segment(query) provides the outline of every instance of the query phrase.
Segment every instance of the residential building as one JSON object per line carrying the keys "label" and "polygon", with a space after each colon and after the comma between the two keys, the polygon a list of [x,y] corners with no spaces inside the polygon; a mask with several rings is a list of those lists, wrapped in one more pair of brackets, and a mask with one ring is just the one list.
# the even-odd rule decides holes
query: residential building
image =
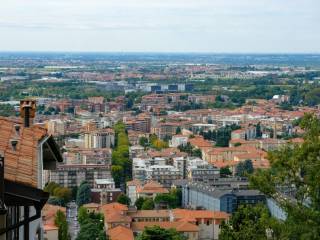
{"label": "residential building", "polygon": [[108,234],[110,240],[134,240],[134,236],[132,230],[128,228],[121,225],[120,225],[108,230],[107,234]]}
{"label": "residential building", "polygon": [[147,168],[146,173],[146,179],[156,181],[160,183],[165,187],[170,188],[174,180],[182,179],[181,171],[173,166],[169,165],[154,165]]}
{"label": "residential building", "polygon": [[110,167],[106,165],[96,164],[59,164],[56,170],[50,171],[49,176],[49,180],[57,183],[62,186],[70,188],[78,186],[84,181],[88,182],[92,189],[96,179],[106,179],[111,178]]}
{"label": "residential building", "polygon": [[150,132],[151,126],[151,118],[149,115],[143,114],[137,115],[139,116],[128,118],[124,118],[123,121],[125,125],[127,130],[131,130],[139,132],[148,133]]}
{"label": "residential building", "polygon": [[237,209],[239,205],[244,204],[250,204],[265,203],[266,199],[264,195],[257,190],[239,189],[219,187],[214,187],[208,184],[197,182],[188,182],[182,186],[182,203],[183,207],[187,208],[191,208],[195,209],[201,207],[210,210],[217,211],[221,211],[229,213],[233,213]]}
{"label": "residential building", "polygon": [[173,135],[171,140],[170,141],[170,147],[177,147],[181,145],[183,146],[187,145],[188,140],[188,136],[182,135]]}
{"label": "residential building", "polygon": [[85,148],[112,148],[113,145],[114,147],[114,131],[111,129],[105,128],[107,129],[95,130],[97,131],[86,132],[84,135],[84,144]]}
{"label": "residential building", "polygon": [[168,189],[165,188],[160,184],[156,182],[152,181],[148,181],[148,182],[144,184],[142,183],[138,180],[134,180],[127,182],[127,187],[126,192],[131,201],[131,205],[134,205],[136,201],[139,197],[146,198],[150,198],[154,199],[158,194],[169,193]]}
{"label": "residential building", "polygon": [[60,211],[66,214],[66,208],[64,207],[54,205],[46,204],[43,208],[41,212],[43,228],[43,239],[50,240],[56,240],[58,239],[59,229],[55,224],[55,218],[57,211]]}
{"label": "residential building", "polygon": [[91,190],[91,198],[93,203],[104,204],[115,202],[117,201],[118,196],[122,193],[121,189],[115,187],[115,184],[113,178],[108,178],[110,179],[95,179],[94,182],[94,186]]}
{"label": "residential building", "polygon": [[43,230],[41,222],[41,211],[50,195],[42,190],[45,183],[43,180],[43,170],[54,169],[57,161],[61,162],[63,160],[58,148],[52,136],[47,134],[47,130],[38,125],[33,124],[32,120],[35,116],[35,100],[24,100],[20,102],[20,115],[22,119],[15,119],[0,117],[0,240],[42,239]]}
{"label": "residential building", "polygon": [[220,169],[217,168],[207,163],[207,164],[200,165],[194,166],[189,166],[188,169],[188,179],[192,180],[190,181],[198,182],[211,183],[215,182],[219,177],[220,179]]}
{"label": "residential building", "polygon": [[185,236],[189,240],[217,240],[219,235],[221,222],[229,220],[229,214],[220,211],[200,210],[175,209],[173,210],[133,210],[129,209],[124,205],[117,203],[107,204],[100,207],[100,211],[104,214],[105,220],[105,228],[107,229],[109,237],[112,237],[112,230],[124,236],[132,236],[129,232],[130,229],[134,236],[136,236],[143,231],[146,227],[155,226],[159,226],[166,229],[174,228]]}
{"label": "residential building", "polygon": [[55,136],[64,135],[65,133],[65,124],[63,120],[59,119],[52,119],[54,120],[49,120],[47,123],[48,134]]}

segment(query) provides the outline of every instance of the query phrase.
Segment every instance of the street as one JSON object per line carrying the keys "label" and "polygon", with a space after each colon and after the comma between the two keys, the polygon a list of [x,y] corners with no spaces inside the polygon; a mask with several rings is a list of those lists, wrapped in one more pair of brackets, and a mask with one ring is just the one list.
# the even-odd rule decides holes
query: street
{"label": "street", "polygon": [[78,208],[75,202],[70,202],[67,206],[67,218],[69,233],[71,237],[71,240],[75,240],[80,229],[80,226],[77,219],[77,214]]}

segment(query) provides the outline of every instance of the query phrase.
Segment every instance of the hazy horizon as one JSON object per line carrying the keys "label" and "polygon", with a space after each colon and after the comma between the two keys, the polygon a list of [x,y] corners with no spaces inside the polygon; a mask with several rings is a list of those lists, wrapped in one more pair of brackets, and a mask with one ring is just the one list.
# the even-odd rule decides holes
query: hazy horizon
{"label": "hazy horizon", "polygon": [[200,53],[261,54],[320,53],[320,32],[316,30],[319,26],[320,18],[318,11],[320,4],[319,0],[255,0],[140,0],[135,1],[127,0],[67,0],[27,0],[3,0],[0,9],[1,52],[72,52],[163,53]]}

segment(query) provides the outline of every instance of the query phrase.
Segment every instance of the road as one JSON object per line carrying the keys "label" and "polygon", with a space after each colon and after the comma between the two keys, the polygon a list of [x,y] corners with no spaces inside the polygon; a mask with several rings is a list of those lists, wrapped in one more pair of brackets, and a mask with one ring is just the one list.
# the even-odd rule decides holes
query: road
{"label": "road", "polygon": [[78,208],[75,202],[70,202],[67,206],[67,219],[69,231],[70,237],[71,235],[71,240],[75,240],[80,229],[79,222],[78,224],[77,216]]}

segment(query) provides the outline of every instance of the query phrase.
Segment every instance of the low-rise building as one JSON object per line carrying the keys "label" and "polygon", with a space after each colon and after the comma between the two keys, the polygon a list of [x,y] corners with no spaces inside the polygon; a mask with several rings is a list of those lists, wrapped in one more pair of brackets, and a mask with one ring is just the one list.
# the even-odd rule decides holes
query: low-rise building
{"label": "low-rise building", "polygon": [[158,226],[167,229],[173,228],[184,235],[189,240],[217,240],[219,235],[221,222],[229,220],[229,214],[220,211],[200,210],[175,209],[173,210],[131,210],[127,208],[127,206],[117,203],[100,206],[100,211],[104,214],[105,220],[105,227],[107,230],[109,237],[113,234],[112,231],[118,232],[119,236],[121,233],[125,236],[131,235],[128,230],[131,230],[134,236],[136,236],[143,231],[145,227]]}
{"label": "low-rise building", "polygon": [[41,212],[43,228],[44,232],[44,239],[49,240],[54,240],[58,239],[58,233],[59,231],[58,226],[55,225],[55,217],[57,212],[60,211],[66,214],[66,208],[64,207],[48,204],[46,204],[43,208]]}
{"label": "low-rise building", "polygon": [[177,147],[181,145],[183,146],[187,145],[188,140],[188,136],[182,135],[174,135],[170,141],[170,147]]}
{"label": "low-rise building", "polygon": [[131,205],[134,205],[136,201],[139,197],[146,198],[152,198],[154,199],[158,194],[169,193],[168,189],[165,188],[160,184],[156,182],[152,181],[150,181],[145,184],[137,180],[135,180],[127,182],[127,187],[126,192],[131,201]]}
{"label": "low-rise building", "polygon": [[264,194],[263,194],[257,190],[239,189],[228,188],[220,187],[214,187],[210,185],[202,183],[188,182],[182,186],[182,203],[183,207],[187,208],[191,208],[195,209],[201,207],[209,210],[216,211],[221,211],[229,213],[233,213],[237,209],[239,205],[246,204],[250,204],[265,203],[266,199]]}

